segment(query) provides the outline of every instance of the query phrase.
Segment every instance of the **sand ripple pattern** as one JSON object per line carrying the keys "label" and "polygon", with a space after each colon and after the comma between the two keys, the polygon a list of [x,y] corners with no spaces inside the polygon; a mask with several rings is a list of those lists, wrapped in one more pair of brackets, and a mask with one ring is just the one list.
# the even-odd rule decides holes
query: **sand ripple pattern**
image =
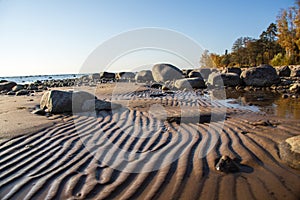
{"label": "sand ripple pattern", "polygon": [[[29,135],[20,136],[1,143],[0,148],[0,199],[147,199],[300,199],[300,173],[288,167],[281,162],[278,155],[277,142],[285,138],[299,134],[300,126],[298,122],[292,125],[282,123],[275,127],[259,127],[248,124],[246,115],[229,116],[223,125],[219,122],[203,123],[181,123],[161,121],[150,116],[148,112],[137,110],[125,110],[121,112],[111,112],[101,111],[97,117],[88,115],[74,116],[65,122]],[[232,174],[225,174],[217,172],[214,168],[216,160],[224,154],[237,158],[241,160],[241,172]],[[127,169],[150,169],[156,166],[162,166],[158,169],[141,173],[129,173]],[[182,102],[158,97],[157,101],[168,101],[169,105],[176,106]],[[126,152],[123,156],[127,162],[119,159],[118,154]],[[143,157],[143,166],[136,161]],[[212,105],[201,100],[201,105]],[[111,143],[121,151],[111,148]],[[187,102],[189,106],[196,102]],[[170,164],[164,164],[175,158]]]}

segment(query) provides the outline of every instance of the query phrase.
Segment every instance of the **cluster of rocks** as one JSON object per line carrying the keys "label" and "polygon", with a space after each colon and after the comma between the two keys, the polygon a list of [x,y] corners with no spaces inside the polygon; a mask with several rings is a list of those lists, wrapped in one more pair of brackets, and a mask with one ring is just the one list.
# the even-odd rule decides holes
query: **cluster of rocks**
{"label": "cluster of rocks", "polygon": [[266,89],[282,93],[284,98],[293,97],[297,97],[300,92],[300,66],[283,66],[275,69],[275,68],[269,65],[263,65],[251,68],[238,68],[234,67],[221,70],[214,68],[210,68],[188,69],[182,70],[170,64],[155,64],[151,70],[143,70],[135,73],[133,72],[119,72],[121,73],[104,72],[85,75],[79,78],[59,80],[52,79],[44,81],[37,81],[33,83],[21,85],[13,82],[5,81],[0,81],[0,91],[2,94],[15,95],[30,95],[35,92],[46,90],[49,88],[58,87],[83,86],[94,86],[100,83],[116,82],[142,82],[147,83],[154,88],[158,88],[164,90],[186,90],[210,88],[233,88],[238,90],[251,91]]}
{"label": "cluster of rocks", "polygon": [[144,70],[136,74],[135,80],[139,82],[150,82],[154,88],[166,88],[174,90],[179,89],[179,90],[194,89],[208,88],[212,89],[217,88],[233,88],[238,90],[253,91],[265,89],[282,93],[294,94],[296,95],[289,95],[296,97],[300,92],[300,67],[294,67],[284,66],[276,69],[269,65],[263,65],[256,67],[244,69],[238,68],[228,68],[222,71],[215,68],[205,68],[185,70],[181,70],[174,66],[169,64],[158,64],[153,66],[152,70]]}
{"label": "cluster of rocks", "polygon": [[1,80],[0,83],[0,93],[3,94],[20,96],[25,95],[31,95],[35,92],[40,92],[44,90],[45,88],[42,86],[34,84],[26,84],[24,85],[18,84],[14,82],[3,80]]}

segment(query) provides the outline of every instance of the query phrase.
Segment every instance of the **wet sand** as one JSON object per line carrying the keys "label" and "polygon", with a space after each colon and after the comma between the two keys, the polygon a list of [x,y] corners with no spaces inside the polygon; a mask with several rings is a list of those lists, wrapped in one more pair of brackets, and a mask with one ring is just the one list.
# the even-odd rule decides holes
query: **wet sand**
{"label": "wet sand", "polygon": [[[217,113],[224,111],[224,106],[217,102],[212,102],[208,99],[201,97],[192,92],[179,92],[158,97],[149,97],[156,92],[143,87],[136,91],[117,92],[111,84],[95,91],[99,98],[107,99],[123,104],[124,108],[113,111],[102,111],[96,115],[92,113],[84,113],[67,117],[62,117],[54,124],[32,132],[0,141],[0,199],[223,199],[300,199],[300,172],[289,167],[280,160],[277,144],[286,138],[300,134],[300,120],[286,119],[234,108],[226,107],[224,118]],[[240,172],[226,174],[215,169],[216,162],[223,154],[239,160]],[[218,117],[210,123],[199,120],[197,113],[201,116],[207,116],[209,112]],[[165,116],[189,116],[180,120],[170,120]],[[190,115],[184,114],[182,110],[188,110]],[[260,123],[267,120],[269,124]]]}

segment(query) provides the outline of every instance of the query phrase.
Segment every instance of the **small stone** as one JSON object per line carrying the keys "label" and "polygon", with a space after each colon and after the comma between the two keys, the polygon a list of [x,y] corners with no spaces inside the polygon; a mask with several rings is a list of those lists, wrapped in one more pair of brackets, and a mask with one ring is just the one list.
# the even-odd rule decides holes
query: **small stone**
{"label": "small stone", "polygon": [[294,99],[298,98],[298,95],[292,95],[293,100]]}
{"label": "small stone", "polygon": [[154,83],[149,87],[156,89],[161,89],[162,88],[162,84],[158,83]]}
{"label": "small stone", "polygon": [[240,167],[239,167],[238,163],[237,163],[228,156],[224,155],[226,156],[222,156],[218,162],[215,167],[216,167],[216,170],[227,173],[233,173],[238,172],[240,171]]}
{"label": "small stone", "polygon": [[45,110],[42,109],[38,109],[31,112],[33,114],[39,115],[43,115],[43,117],[46,113]]}
{"label": "small stone", "polygon": [[285,99],[289,97],[289,95],[287,94],[283,94],[282,97],[283,98]]}
{"label": "small stone", "polygon": [[11,96],[17,94],[15,92],[11,91],[6,94]]}
{"label": "small stone", "polygon": [[162,91],[166,91],[171,90],[165,85],[162,86]]}

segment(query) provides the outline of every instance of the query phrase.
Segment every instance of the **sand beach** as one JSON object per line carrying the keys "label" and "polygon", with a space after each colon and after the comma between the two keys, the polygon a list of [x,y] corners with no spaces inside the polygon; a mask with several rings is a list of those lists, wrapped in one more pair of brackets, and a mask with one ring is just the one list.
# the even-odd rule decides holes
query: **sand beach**
{"label": "sand beach", "polygon": [[[192,91],[178,91],[161,96],[152,94],[161,94],[158,90],[147,87],[143,84],[125,83],[118,85],[114,83],[107,83],[92,87],[84,87],[79,89],[91,92],[101,99],[105,99],[122,105],[121,109],[106,111],[81,113],[77,115],[57,114],[49,116],[41,116],[30,113],[38,105],[43,92],[37,93],[33,96],[1,96],[1,112],[0,171],[0,199],[299,199],[300,177],[299,170],[292,168],[282,161],[279,154],[278,144],[288,138],[299,135],[300,125],[299,120],[282,118],[251,110],[226,107]],[[224,154],[230,157],[238,166],[238,171],[233,172],[217,171],[216,164]],[[214,113],[218,113],[220,110],[226,114],[211,121],[201,120],[201,116],[213,118]],[[183,112],[184,108],[192,113],[199,110],[200,116],[189,119]],[[62,90],[68,90],[73,88],[52,88]],[[127,91],[134,86],[136,91]]]}

